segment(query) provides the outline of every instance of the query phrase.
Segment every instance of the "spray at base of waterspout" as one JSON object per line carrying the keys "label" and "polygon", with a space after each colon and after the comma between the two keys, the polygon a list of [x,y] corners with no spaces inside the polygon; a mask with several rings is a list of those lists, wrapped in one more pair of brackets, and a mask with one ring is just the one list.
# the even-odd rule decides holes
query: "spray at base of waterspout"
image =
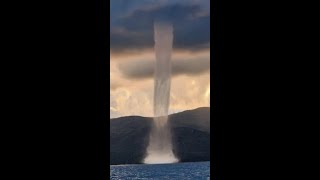
{"label": "spray at base of waterspout", "polygon": [[146,164],[159,164],[176,163],[180,161],[175,157],[175,156],[172,149],[171,134],[171,130],[168,123],[167,122],[168,120],[168,116],[162,116],[160,117],[155,117],[154,120],[152,129],[150,133],[149,141],[149,145],[147,149],[147,156],[144,160],[145,165]]}
{"label": "spray at base of waterspout", "polygon": [[163,154],[155,152],[153,153],[151,154],[153,155],[148,155],[147,158],[144,159],[144,164],[163,164],[178,163],[179,161],[172,152],[170,153],[165,153]]}

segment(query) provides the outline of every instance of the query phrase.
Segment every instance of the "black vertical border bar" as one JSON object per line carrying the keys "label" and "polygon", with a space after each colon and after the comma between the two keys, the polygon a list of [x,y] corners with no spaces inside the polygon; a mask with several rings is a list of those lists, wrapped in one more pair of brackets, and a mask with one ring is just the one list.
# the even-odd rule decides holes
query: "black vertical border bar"
{"label": "black vertical border bar", "polygon": [[223,151],[222,144],[223,139],[222,135],[223,129],[222,123],[223,119],[222,117],[224,93],[223,92],[224,87],[223,64],[222,60],[223,56],[224,23],[224,19],[222,5],[221,1],[215,0],[210,2],[211,15],[210,20],[211,35],[210,36],[210,44],[212,45],[210,49],[210,63],[211,69],[210,76],[210,83],[212,87],[212,90],[210,98],[211,105],[211,115],[210,119],[211,131],[210,137],[211,161],[210,160],[211,178],[214,179],[223,179]]}
{"label": "black vertical border bar", "polygon": [[108,179],[110,174],[109,161],[110,147],[109,149],[110,141],[110,131],[108,118],[110,117],[108,109],[110,95],[109,90],[110,92],[110,75],[108,67],[110,66],[109,44],[110,24],[110,6],[110,2],[107,0],[96,0],[96,18],[95,27],[97,34],[96,38],[98,43],[96,55],[97,55],[96,60],[96,68],[96,86],[97,94],[96,98],[97,102],[97,118],[98,120],[96,125],[97,133],[96,135],[97,139],[96,144],[96,148],[98,152],[96,158],[98,160],[97,165],[97,180],[103,180]]}

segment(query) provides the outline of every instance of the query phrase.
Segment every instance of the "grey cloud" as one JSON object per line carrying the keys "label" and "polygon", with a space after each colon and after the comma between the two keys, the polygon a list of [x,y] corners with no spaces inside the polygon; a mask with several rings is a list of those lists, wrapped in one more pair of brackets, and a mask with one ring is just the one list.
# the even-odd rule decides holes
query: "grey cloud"
{"label": "grey cloud", "polygon": [[115,90],[122,86],[119,82],[115,82],[115,80],[111,81],[110,82],[110,88],[111,90]]}
{"label": "grey cloud", "polygon": [[[183,75],[197,75],[205,73],[210,71],[210,59],[209,57],[207,58],[192,59],[180,60],[176,60],[172,61],[172,76]],[[140,61],[133,61],[124,63],[120,63],[118,67],[120,71],[124,77],[130,79],[134,79],[153,78],[154,68],[154,61],[150,60],[142,60]]]}

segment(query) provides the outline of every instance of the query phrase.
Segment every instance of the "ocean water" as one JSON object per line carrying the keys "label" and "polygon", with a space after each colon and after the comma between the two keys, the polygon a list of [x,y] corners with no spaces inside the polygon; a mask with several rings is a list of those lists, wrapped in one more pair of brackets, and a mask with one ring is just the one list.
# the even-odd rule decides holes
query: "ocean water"
{"label": "ocean water", "polygon": [[145,165],[147,164],[137,165],[110,165],[110,180],[130,180],[132,179],[147,180],[168,179],[173,180],[205,180],[210,179],[210,162],[192,162],[188,163],[164,164],[153,164]]}

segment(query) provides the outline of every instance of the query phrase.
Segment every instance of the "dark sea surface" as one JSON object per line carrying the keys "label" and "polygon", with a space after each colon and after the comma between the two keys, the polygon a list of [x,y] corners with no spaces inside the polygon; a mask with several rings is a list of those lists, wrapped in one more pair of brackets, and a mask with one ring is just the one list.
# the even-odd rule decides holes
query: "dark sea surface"
{"label": "dark sea surface", "polygon": [[159,179],[182,180],[205,180],[210,179],[210,162],[192,162],[188,163],[165,164],[145,165],[146,164],[139,165],[110,165],[110,180],[121,180],[140,179],[145,180],[149,179],[154,180]]}

